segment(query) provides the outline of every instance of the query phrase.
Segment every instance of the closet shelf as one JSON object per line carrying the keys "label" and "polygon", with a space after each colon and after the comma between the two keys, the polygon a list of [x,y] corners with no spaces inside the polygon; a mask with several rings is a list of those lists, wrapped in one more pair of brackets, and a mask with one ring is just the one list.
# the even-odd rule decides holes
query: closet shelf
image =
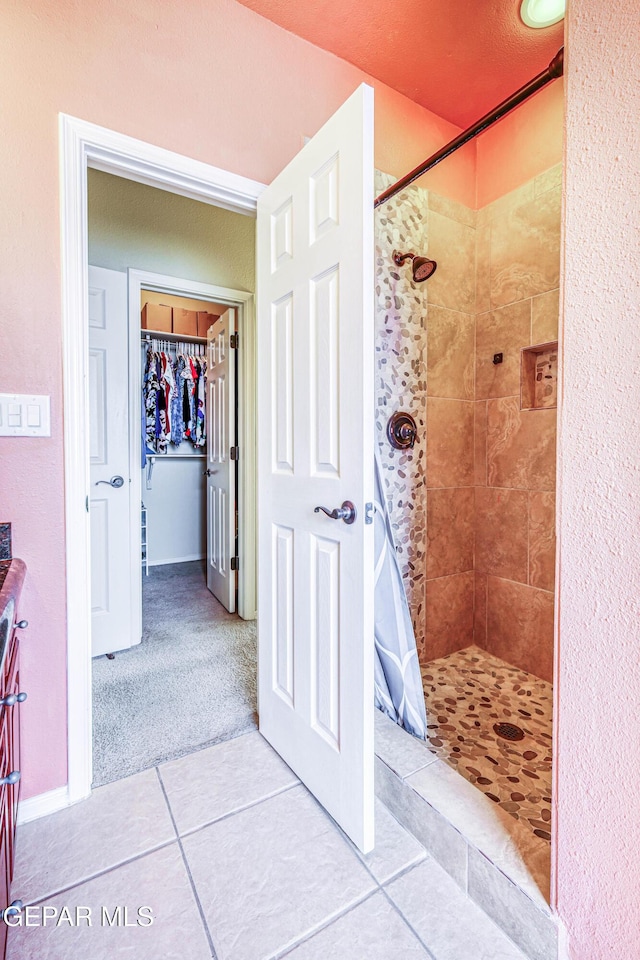
{"label": "closet shelf", "polygon": [[141,340],[149,340],[154,339],[163,340],[171,342],[180,342],[202,344],[207,344],[207,338],[188,336],[181,334],[149,330],[145,329],[141,331]]}
{"label": "closet shelf", "polygon": [[206,454],[163,454],[147,453],[147,459],[152,461],[161,460],[165,461],[178,459],[189,460],[206,459]]}

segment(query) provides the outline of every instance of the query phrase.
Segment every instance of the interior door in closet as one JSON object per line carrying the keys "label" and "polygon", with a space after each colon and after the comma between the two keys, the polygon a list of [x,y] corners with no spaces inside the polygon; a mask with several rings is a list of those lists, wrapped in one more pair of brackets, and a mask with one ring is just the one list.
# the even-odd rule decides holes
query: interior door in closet
{"label": "interior door in closet", "polygon": [[258,541],[259,719],[263,734],[361,850],[371,850],[374,837],[373,651],[374,553],[373,546],[374,378],[373,90],[363,84],[260,196],[257,215]]}
{"label": "interior door in closet", "polygon": [[92,631],[92,657],[130,647],[141,640],[139,619],[134,616],[133,589],[139,578],[139,569],[132,571],[130,524],[140,520],[131,517],[130,498],[129,386],[128,377],[128,287],[127,274],[89,265],[89,329],[90,509]]}
{"label": "interior door in closet", "polygon": [[235,309],[227,309],[208,331],[207,370],[207,582],[207,587],[229,612],[236,612],[236,574],[234,561],[236,538],[236,455],[237,451],[235,433],[235,358],[231,344],[231,338],[235,331]]}

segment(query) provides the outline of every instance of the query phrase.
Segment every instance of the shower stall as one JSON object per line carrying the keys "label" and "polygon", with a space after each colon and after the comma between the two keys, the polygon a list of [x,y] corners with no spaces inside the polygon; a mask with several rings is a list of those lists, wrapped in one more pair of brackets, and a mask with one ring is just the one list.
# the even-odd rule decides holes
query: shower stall
{"label": "shower stall", "polygon": [[[498,825],[516,851],[518,882],[542,908],[549,900],[555,535],[555,469],[561,195],[560,164],[476,211],[410,182],[399,192],[387,175],[377,172],[376,246],[376,423],[379,457],[395,546],[416,638],[426,710],[426,748],[431,756],[418,772],[399,772],[402,780],[444,813],[458,807],[452,792],[444,802],[443,785],[460,795],[469,813],[452,822],[458,831],[477,838],[476,814],[486,831]],[[394,445],[389,440],[388,420],[401,414],[416,425],[411,444]],[[398,738],[384,726],[385,749]],[[402,266],[410,250],[411,266]]]}

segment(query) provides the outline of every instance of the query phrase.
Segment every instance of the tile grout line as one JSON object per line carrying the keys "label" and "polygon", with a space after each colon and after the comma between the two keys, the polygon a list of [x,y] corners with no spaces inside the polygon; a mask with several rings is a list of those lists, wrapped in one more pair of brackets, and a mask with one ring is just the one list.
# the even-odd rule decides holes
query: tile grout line
{"label": "tile grout line", "polygon": [[[383,882],[378,880],[360,854],[356,852],[359,861],[374,883],[375,888],[337,914],[305,936],[280,952],[273,954],[268,960],[279,960],[286,957],[302,944],[310,940],[318,934],[343,918],[380,892],[384,892],[384,885],[389,884],[403,876],[412,870],[430,856],[424,847],[425,857],[421,860],[410,864]],[[401,919],[406,922],[401,914]],[[337,828],[339,833],[342,832]]]}
{"label": "tile grout line", "polygon": [[377,884],[377,888],[369,891],[344,908],[303,936],[301,938],[270,955],[267,960],[281,960],[289,955],[296,949],[303,944],[311,940],[317,935],[330,927],[349,914],[378,893],[381,888]]}
{"label": "tile grout line", "polygon": [[272,793],[250,802],[201,825],[188,830],[178,835],[183,838],[190,837],[213,825],[227,820],[260,804],[283,794],[299,786],[304,786],[300,780],[278,789]]}
{"label": "tile grout line", "polygon": [[25,901],[25,906],[36,905],[41,904],[52,898],[68,892],[80,886],[100,878],[121,868],[129,865],[152,854],[168,847],[175,843],[175,837],[155,846],[149,848],[135,855],[89,875],[75,880],[66,886],[55,889],[31,901]]}
{"label": "tile grout line", "polygon": [[391,897],[385,887],[381,887],[381,892],[393,909],[411,932],[412,932],[427,954],[430,960],[437,960],[437,958],[419,935],[417,931],[404,915],[400,909]]}
{"label": "tile grout line", "polygon": [[175,833],[177,842],[191,889],[201,920],[206,937],[208,942],[212,960],[217,960],[217,955],[213,941],[192,874],[190,869],[173,814],[159,768],[157,765],[155,769],[157,777]]}

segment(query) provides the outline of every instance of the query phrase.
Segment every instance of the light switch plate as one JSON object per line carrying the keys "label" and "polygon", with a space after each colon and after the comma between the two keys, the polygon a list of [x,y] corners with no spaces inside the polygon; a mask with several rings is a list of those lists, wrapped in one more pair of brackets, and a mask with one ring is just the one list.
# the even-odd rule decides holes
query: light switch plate
{"label": "light switch plate", "polygon": [[0,436],[6,436],[43,437],[51,435],[50,424],[50,397],[42,395],[30,395],[0,394]]}

